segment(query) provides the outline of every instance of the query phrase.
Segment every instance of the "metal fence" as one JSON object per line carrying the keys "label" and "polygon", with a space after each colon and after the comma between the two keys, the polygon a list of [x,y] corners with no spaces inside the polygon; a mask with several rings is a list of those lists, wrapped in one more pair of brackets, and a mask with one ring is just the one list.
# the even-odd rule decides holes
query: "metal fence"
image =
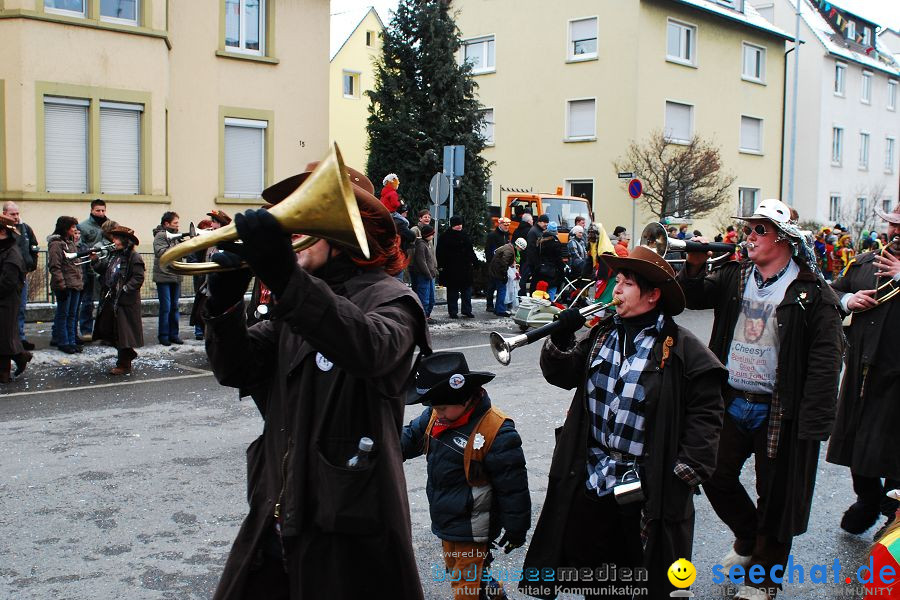
{"label": "metal fence", "polygon": [[[29,287],[28,292],[28,303],[55,302],[50,287],[50,274],[47,264],[48,255],[47,251],[39,251],[36,270],[27,275]],[[140,253],[146,267],[146,274],[144,283],[141,289],[141,299],[157,299],[156,285],[152,281],[153,267],[155,263],[155,257],[153,253]],[[181,286],[181,297],[194,297],[194,276],[183,276]]]}

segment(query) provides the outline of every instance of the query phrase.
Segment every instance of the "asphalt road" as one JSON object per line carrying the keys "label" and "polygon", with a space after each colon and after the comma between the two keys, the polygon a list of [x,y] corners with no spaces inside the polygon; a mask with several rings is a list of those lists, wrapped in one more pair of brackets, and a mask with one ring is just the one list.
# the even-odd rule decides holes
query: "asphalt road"
{"label": "asphalt road", "polygon": [[[263,424],[251,402],[238,402],[236,391],[219,386],[209,372],[200,341],[178,348],[146,347],[125,385],[102,373],[112,365],[110,349],[89,347],[84,355],[60,358],[58,352],[40,352],[26,379],[5,388],[0,401],[0,582],[0,599],[210,598],[235,533],[246,512],[244,450],[261,431]],[[435,347],[465,351],[471,369],[496,371],[497,378],[487,386],[494,402],[515,419],[525,445],[535,524],[546,492],[554,428],[562,423],[571,393],[546,385],[537,369],[538,344],[515,350],[510,367],[497,365],[487,345],[487,333],[502,323],[480,314],[474,321],[442,322],[433,328]],[[848,470],[825,463],[823,450],[809,531],[794,541],[793,562],[807,566],[807,582],[787,586],[779,598],[857,598],[851,585],[809,584],[809,567],[841,560],[844,575],[854,572],[864,559],[873,531],[858,537],[845,534],[837,527],[842,513],[853,500]],[[418,459],[405,464],[416,555],[427,598],[449,598],[449,584],[433,580],[442,563],[439,542],[431,533],[425,489],[425,460]],[[728,588],[711,583],[711,569],[728,550],[732,537],[701,495],[698,499],[693,561],[699,573],[693,589],[699,598],[727,598]],[[689,312],[678,319],[704,341],[708,338],[712,318],[709,312]],[[520,568],[524,548],[496,559],[494,567]],[[752,485],[752,469],[746,468],[746,485]],[[407,412],[407,421],[419,413],[414,407]]]}

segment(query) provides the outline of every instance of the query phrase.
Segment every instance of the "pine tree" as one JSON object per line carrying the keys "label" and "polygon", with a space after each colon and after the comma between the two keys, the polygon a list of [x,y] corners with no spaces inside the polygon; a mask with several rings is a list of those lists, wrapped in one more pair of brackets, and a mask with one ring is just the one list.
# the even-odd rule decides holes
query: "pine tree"
{"label": "pine tree", "polygon": [[444,145],[464,145],[466,150],[464,175],[454,193],[454,213],[464,218],[464,228],[476,243],[484,237],[487,225],[487,204],[484,192],[490,173],[490,165],[480,154],[485,145],[480,132],[483,118],[476,95],[476,85],[470,75],[471,65],[456,62],[461,43],[459,31],[450,13],[448,0],[401,0],[393,18],[383,34],[382,56],[375,66],[375,87],[368,94],[370,98],[369,115],[367,127],[369,152],[367,172],[377,188],[387,173],[396,173],[401,180],[400,196],[410,207],[409,217],[414,223],[417,210],[432,206],[427,187],[434,174],[442,170]]}

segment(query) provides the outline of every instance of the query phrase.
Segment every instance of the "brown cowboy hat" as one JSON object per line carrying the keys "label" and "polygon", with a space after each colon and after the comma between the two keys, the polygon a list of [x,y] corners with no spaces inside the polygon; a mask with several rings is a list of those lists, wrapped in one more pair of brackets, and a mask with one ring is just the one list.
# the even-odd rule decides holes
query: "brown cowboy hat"
{"label": "brown cowboy hat", "polygon": [[636,246],[627,257],[621,257],[609,254],[602,254],[600,257],[608,267],[614,271],[627,270],[639,274],[661,290],[661,308],[667,314],[673,316],[683,312],[686,302],[684,294],[682,289],[675,279],[675,273],[671,265],[654,251],[643,246]]}
{"label": "brown cowboy hat", "polygon": [[[304,172],[298,174],[287,178],[263,190],[262,196],[270,205],[274,205],[280,202],[296,190],[308,177],[318,165],[320,161],[315,161],[307,164]],[[346,171],[349,179],[354,188],[359,188],[366,192],[370,195],[374,195],[374,187],[370,180],[360,172],[350,167],[345,166]]]}
{"label": "brown cowboy hat", "polygon": [[218,210],[214,210],[206,214],[213,220],[223,226],[229,225],[232,221],[231,217],[227,215],[224,211]]}
{"label": "brown cowboy hat", "polygon": [[110,239],[114,236],[124,237],[132,241],[134,245],[139,245],[139,240],[135,235],[134,230],[120,225],[117,225],[109,230],[106,234]]}
{"label": "brown cowboy hat", "polygon": [[11,217],[0,213],[0,226],[7,228],[10,231],[17,235],[20,233],[16,227],[17,221]]}
{"label": "brown cowboy hat", "polygon": [[895,224],[900,224],[900,202],[894,208],[891,213],[886,213],[882,211],[876,207],[875,212],[880,218],[890,223]]}

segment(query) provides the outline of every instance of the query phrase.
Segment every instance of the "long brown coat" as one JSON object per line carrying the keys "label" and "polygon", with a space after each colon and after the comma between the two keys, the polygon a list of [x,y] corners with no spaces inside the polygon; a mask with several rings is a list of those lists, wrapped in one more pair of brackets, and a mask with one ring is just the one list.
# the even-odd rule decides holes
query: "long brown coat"
{"label": "long brown coat", "polygon": [[13,234],[9,233],[7,238],[0,240],[0,356],[9,356],[18,354],[24,351],[18,332],[18,314],[21,297],[21,293],[25,278],[24,262],[16,244]]}
{"label": "long brown coat", "polygon": [[[879,355],[878,350],[884,336],[896,336],[897,332],[888,330],[887,325],[889,313],[895,323],[898,316],[890,311],[900,311],[900,298],[896,298],[871,310],[854,315],[847,333],[849,345],[837,415],[827,454],[828,462],[848,466],[857,474],[870,477],[886,477],[900,479],[900,452],[897,447],[897,433],[900,428],[900,371],[896,358],[896,345],[890,355]],[[866,253],[857,258],[845,275],[832,284],[832,288],[841,293],[854,293],[861,290],[874,289],[876,285],[874,253]]]}
{"label": "long brown coat", "polygon": [[83,290],[83,270],[82,266],[75,265],[73,260],[65,258],[64,253],[78,251],[74,241],[65,239],[55,233],[48,240],[48,269],[50,273],[50,283],[52,291]]}
{"label": "long brown coat", "polygon": [[[665,580],[665,571],[679,557],[691,557],[694,523],[693,488],[675,474],[674,467],[677,460],[691,467],[702,481],[713,473],[724,410],[721,391],[725,370],[713,354],[691,333],[667,320],[652,350],[640,380],[645,389],[645,442],[642,479],[645,497],[644,516],[650,520],[649,536],[644,555],[644,564],[650,576],[651,598],[665,597],[672,588]],[[558,356],[545,344],[541,354],[541,370],[548,383],[566,389],[576,389],[553,454],[546,499],[522,568],[572,567],[562,564],[568,513],[576,494],[584,489],[587,473],[588,436],[591,420],[587,405],[585,386],[595,343],[611,329],[613,319],[608,319],[588,332],[567,356]],[[543,583],[533,587],[523,580],[519,590],[538,597],[553,598],[557,592],[544,594],[534,589],[552,585]],[[663,346],[668,335],[673,339],[669,358],[663,362]]]}
{"label": "long brown coat", "polygon": [[143,347],[144,343],[143,335],[140,290],[145,278],[145,265],[139,253],[132,248],[124,251],[124,262],[111,287],[107,288],[106,283],[110,275],[109,271],[115,267],[117,255],[112,255],[104,273],[101,273],[101,282],[103,286],[97,321],[95,325],[94,338],[108,341],[119,349]]}
{"label": "long brown coat", "polygon": [[[761,516],[760,532],[776,536],[784,542],[806,531],[814,488],[820,443],[828,438],[833,426],[843,343],[838,300],[831,288],[804,265],[799,263],[800,271],[796,279],[788,286],[782,302],[776,309],[779,343],[775,396],[781,407],[782,422],[775,457],[775,473],[765,494],[768,499],[766,514]],[[715,309],[715,318],[709,347],[725,365],[742,303],[742,283],[752,265],[749,261],[729,262],[706,276],[688,277],[684,268],[677,277],[685,293],[688,309]]]}
{"label": "long brown coat", "polygon": [[[408,499],[399,441],[403,422],[405,389],[410,374],[415,346],[430,348],[424,312],[409,288],[380,270],[358,273],[343,283],[339,292],[297,268],[271,319],[246,328],[242,309],[219,316],[205,315],[207,327],[206,345],[213,371],[221,384],[242,389],[242,395],[252,394],[265,420],[264,433],[247,448],[249,512],[237,536],[215,595],[217,599],[242,598],[246,578],[263,532],[272,527],[277,504],[287,547],[292,599],[357,599],[371,596],[373,589],[390,590],[391,597],[415,600],[424,597],[412,548]],[[376,442],[372,466],[362,471],[343,468],[364,435]]]}

